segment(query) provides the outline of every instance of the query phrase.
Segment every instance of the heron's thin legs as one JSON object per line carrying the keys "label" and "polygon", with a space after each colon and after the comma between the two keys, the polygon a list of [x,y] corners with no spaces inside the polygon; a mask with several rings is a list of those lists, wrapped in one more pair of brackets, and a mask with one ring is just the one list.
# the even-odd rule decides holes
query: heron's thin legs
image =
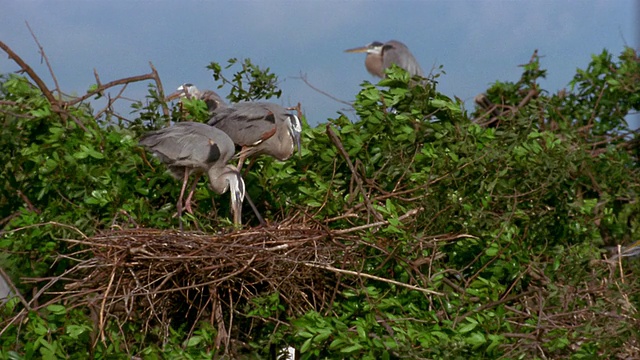
{"label": "heron's thin legs", "polygon": [[183,230],[182,219],[182,201],[185,189],[186,189],[186,185],[188,181],[189,174],[189,170],[185,168],[184,174],[184,178],[179,197],[177,204],[177,208],[179,221],[179,226],[181,231]]}
{"label": "heron's thin legs", "polygon": [[192,198],[199,180],[201,176],[201,174],[197,174],[195,179],[191,187],[191,188],[184,205],[185,210],[191,214],[193,214],[193,211],[191,206]]}
{"label": "heron's thin legs", "polygon": [[245,193],[245,198],[249,203],[258,219],[260,223],[260,225],[265,226],[266,224],[266,223],[263,218],[258,211],[255,205],[251,199],[248,193],[249,192]]}
{"label": "heron's thin legs", "polygon": [[245,148],[243,147],[239,154],[239,161],[237,167],[237,171],[240,172],[240,170],[241,170],[245,160],[246,160],[246,156],[241,152],[243,152]]}

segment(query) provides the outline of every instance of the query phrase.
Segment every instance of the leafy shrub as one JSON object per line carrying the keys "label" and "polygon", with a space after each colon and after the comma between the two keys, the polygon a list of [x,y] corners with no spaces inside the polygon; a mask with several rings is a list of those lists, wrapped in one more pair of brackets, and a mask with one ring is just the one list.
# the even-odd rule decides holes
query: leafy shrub
{"label": "leafy shrub", "polygon": [[[616,60],[606,51],[593,57],[586,70],[578,70],[568,89],[553,95],[540,88],[538,81],[546,75],[535,53],[517,82],[497,82],[485,92],[495,111],[479,108],[470,115],[461,102],[437,92],[435,79],[412,79],[398,67],[387,70],[388,77],[376,85],[365,82],[353,103],[358,117],[353,121],[344,115],[310,129],[305,121],[302,156],[282,162],[260,157],[245,176],[249,194],[269,222],[321,226],[330,231],[357,231],[358,240],[346,245],[358,247],[360,258],[345,258],[337,275],[342,285],[325,307],[297,315],[284,306],[277,291],[245,305],[236,324],[250,324],[242,319],[260,318],[263,325],[244,340],[254,356],[266,355],[270,346],[294,344],[305,358],[379,358],[608,357],[637,355],[638,285],[623,280],[636,276],[638,268],[636,260],[620,262],[616,268],[601,260],[601,247],[637,241],[638,218],[637,139],[626,123],[626,116],[640,108],[640,68],[636,52],[627,48]],[[12,75],[3,78],[0,115],[5,125],[1,133],[3,233],[0,246],[12,255],[1,260],[16,276],[40,277],[62,275],[70,264],[63,255],[79,254],[61,238],[82,238],[113,227],[174,228],[178,220],[172,218],[179,187],[162,166],[136,145],[138,134],[182,118],[203,120],[207,112],[198,101],[185,103],[185,110],[165,115],[163,99],[152,85],[146,104],[136,104],[137,118],[130,123],[96,119],[88,105],[66,109],[73,122],[56,113],[41,92],[24,77]],[[123,326],[110,322],[102,331],[111,341],[98,343],[89,312],[56,304],[29,312],[25,329],[10,325],[2,334],[2,356],[81,356],[90,347],[97,358],[114,352],[154,358],[161,352],[187,358],[214,357],[216,330],[204,323],[192,333],[186,327],[150,330],[145,337],[134,323]],[[220,65],[211,63],[215,79],[232,85],[231,101],[279,96],[275,76],[245,60],[229,81]],[[216,231],[228,224],[224,218],[228,199],[212,196],[202,185],[195,194],[198,211],[185,219],[188,227]],[[20,307],[14,300],[6,314],[16,314]],[[486,115],[493,117],[491,126],[481,126]],[[22,283],[24,294],[38,287]],[[248,224],[257,224],[251,215],[246,215]],[[239,62],[232,58],[225,70]],[[606,314],[618,314],[615,323]]]}

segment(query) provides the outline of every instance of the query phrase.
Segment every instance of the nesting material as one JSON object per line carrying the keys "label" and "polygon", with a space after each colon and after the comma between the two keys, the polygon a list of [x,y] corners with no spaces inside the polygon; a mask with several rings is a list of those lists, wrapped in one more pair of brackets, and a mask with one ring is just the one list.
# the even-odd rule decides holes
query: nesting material
{"label": "nesting material", "polygon": [[115,317],[121,323],[131,320],[144,320],[146,329],[151,325],[166,325],[184,322],[196,325],[201,320],[211,321],[218,328],[221,341],[228,339],[229,327],[238,304],[245,304],[260,296],[277,293],[289,312],[300,314],[311,309],[319,310],[328,305],[336,287],[336,274],[322,270],[323,266],[343,266],[350,257],[347,244],[356,240],[347,234],[336,235],[319,228],[289,226],[285,227],[265,227],[215,235],[168,230],[136,229],[108,231],[81,242],[85,252],[90,251],[93,256],[86,256],[65,275],[66,283],[61,297],[76,304],[88,303],[102,332],[106,319]]}

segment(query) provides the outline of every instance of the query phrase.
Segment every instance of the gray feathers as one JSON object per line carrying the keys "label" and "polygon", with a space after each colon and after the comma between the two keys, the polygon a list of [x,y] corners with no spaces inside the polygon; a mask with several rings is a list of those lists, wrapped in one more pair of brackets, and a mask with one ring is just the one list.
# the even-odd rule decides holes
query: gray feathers
{"label": "gray feathers", "polygon": [[413,55],[409,50],[405,44],[395,40],[391,40],[384,44],[382,50],[383,66],[384,70],[394,64],[406,70],[411,76],[418,75],[424,77],[424,73],[419,64]]}
{"label": "gray feathers", "polygon": [[233,157],[235,148],[232,141],[225,133],[218,129],[201,123],[187,122],[181,122],[167,128],[147,133],[141,137],[140,144],[144,146],[157,155],[160,160],[167,165],[173,176],[181,179],[184,175],[185,168],[198,171],[207,172],[212,165],[219,163],[225,164]]}
{"label": "gray feathers", "polygon": [[[293,115],[289,114],[285,108],[276,104],[264,102],[242,102],[226,108],[220,108],[207,124],[226,132],[234,143],[244,148],[242,155],[247,157],[252,155],[265,154],[281,160],[286,160],[292,155],[300,132],[299,119]],[[291,125],[295,122],[296,126]]]}

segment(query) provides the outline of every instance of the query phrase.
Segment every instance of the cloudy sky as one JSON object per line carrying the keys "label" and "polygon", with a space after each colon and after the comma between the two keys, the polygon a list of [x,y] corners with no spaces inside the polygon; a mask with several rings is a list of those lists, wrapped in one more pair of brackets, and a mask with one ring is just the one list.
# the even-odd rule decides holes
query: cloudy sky
{"label": "cloudy sky", "polygon": [[[638,48],[640,40],[640,0],[529,1],[483,0],[421,1],[312,1],[308,0],[236,1],[187,1],[0,0],[0,39],[27,61],[50,85],[51,78],[25,23],[28,22],[46,52],[63,92],[82,94],[94,83],[93,68],[97,70],[103,83],[125,77],[150,73],[149,60],[158,69],[165,88],[173,89],[185,82],[195,83],[199,88],[215,89],[217,85],[206,67],[212,60],[224,64],[228,58],[249,58],[261,67],[268,67],[279,76],[283,97],[275,101],[287,106],[301,102],[311,125],[334,117],[346,106],[313,90],[299,78],[304,75],[312,85],[344,101],[352,101],[364,80],[375,81],[364,69],[364,54],[345,54],[343,50],[372,42],[396,39],[407,44],[425,71],[443,65],[446,74],[439,79],[439,91],[449,96],[457,96],[466,102],[469,109],[473,108],[473,97],[496,81],[518,80],[521,70],[518,65],[526,63],[536,48],[542,57],[542,66],[548,69],[548,78],[542,85],[551,92],[566,87],[577,69],[587,67],[591,54],[599,53],[605,48],[618,55],[626,44]],[[4,55],[0,57],[0,73],[15,71],[18,67]],[[144,99],[146,85],[129,88],[127,97]]]}

